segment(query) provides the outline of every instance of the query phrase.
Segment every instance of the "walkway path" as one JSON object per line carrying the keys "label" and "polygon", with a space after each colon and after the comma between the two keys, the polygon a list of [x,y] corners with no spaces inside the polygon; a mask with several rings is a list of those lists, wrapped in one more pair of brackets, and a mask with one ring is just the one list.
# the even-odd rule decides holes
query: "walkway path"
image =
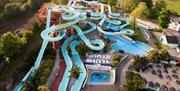
{"label": "walkway path", "polygon": [[132,62],[131,59],[132,61],[132,56],[128,56],[125,60],[121,61],[121,62],[117,68],[116,71],[116,82],[114,83],[118,84],[122,84],[125,83],[125,77],[126,71],[127,71],[129,66]]}
{"label": "walkway path", "polygon": [[59,64],[59,69],[58,74],[56,78],[53,83],[53,89],[52,87],[53,90],[51,91],[58,91],[58,88],[61,81],[63,77],[65,70],[66,66],[65,61],[60,61]]}
{"label": "walkway path", "polygon": [[48,82],[47,82],[51,89],[53,85],[53,82],[56,78],[59,68],[60,57],[59,56],[59,50],[57,49],[55,50],[56,54],[56,59],[53,61],[55,61],[53,66],[52,70],[48,79]]}

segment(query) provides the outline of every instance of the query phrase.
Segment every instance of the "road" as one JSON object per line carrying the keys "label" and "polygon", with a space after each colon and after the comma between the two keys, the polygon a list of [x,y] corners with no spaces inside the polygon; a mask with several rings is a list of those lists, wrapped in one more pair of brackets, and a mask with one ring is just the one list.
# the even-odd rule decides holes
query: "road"
{"label": "road", "polygon": [[164,30],[170,35],[176,36],[180,36],[180,32],[175,31],[175,30],[168,29]]}
{"label": "road", "polygon": [[132,63],[131,59],[132,61],[133,57],[129,55],[128,56],[125,60],[121,61],[121,62],[118,66],[116,70],[116,79],[115,83],[117,84],[121,84],[125,83],[125,73],[128,69],[129,65]]}

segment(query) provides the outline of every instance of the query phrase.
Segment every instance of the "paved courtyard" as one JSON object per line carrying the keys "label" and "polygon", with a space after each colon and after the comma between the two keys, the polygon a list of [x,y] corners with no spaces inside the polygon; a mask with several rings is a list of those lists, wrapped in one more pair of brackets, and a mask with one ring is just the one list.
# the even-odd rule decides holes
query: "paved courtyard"
{"label": "paved courtyard", "polygon": [[[160,85],[160,86],[165,85],[169,88],[173,87],[177,90],[175,91],[180,91],[180,84],[179,86],[176,82],[176,80],[180,80],[180,67],[177,67],[167,68],[167,72],[164,72],[164,68],[162,67],[155,67],[157,66],[152,67],[154,68],[146,72],[142,72],[140,73],[143,78],[145,78],[149,83],[150,81],[154,83],[158,82]],[[178,75],[178,78],[175,78],[171,75],[174,74]],[[155,72],[156,70],[156,75],[154,74],[152,74],[152,70],[154,69]],[[176,70],[176,73],[173,73],[172,70]],[[157,76],[160,74],[162,74],[162,77]],[[170,76],[170,79],[167,77]]]}
{"label": "paved courtyard", "polygon": [[85,89],[84,87],[83,91],[118,91],[115,85],[85,85]]}

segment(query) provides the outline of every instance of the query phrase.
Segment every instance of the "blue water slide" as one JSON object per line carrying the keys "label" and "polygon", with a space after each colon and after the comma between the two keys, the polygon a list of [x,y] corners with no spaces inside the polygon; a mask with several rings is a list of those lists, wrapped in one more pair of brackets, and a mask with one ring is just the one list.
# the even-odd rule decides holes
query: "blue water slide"
{"label": "blue water slide", "polygon": [[[48,40],[43,40],[43,43],[37,58],[35,62],[34,67],[31,67],[31,69],[29,71],[21,81],[16,87],[16,88],[12,90],[14,91],[20,91],[24,85],[24,84],[28,79],[30,76],[34,75],[34,72],[39,68],[44,52],[46,47],[48,43]],[[51,14],[51,10],[49,7],[48,12],[47,18],[48,18],[46,22],[46,28],[49,28],[50,26],[50,20]]]}
{"label": "blue water slide", "polygon": [[[86,37],[82,31],[77,25],[73,25],[72,27],[76,30],[79,36],[84,42],[88,47],[94,50],[100,50],[104,48],[104,46],[105,46],[103,41],[99,39],[91,40],[91,41]],[[92,28],[96,29],[95,25],[94,28],[92,25]]]}
{"label": "blue water slide", "polygon": [[73,66],[72,62],[67,50],[68,43],[74,39],[74,36],[72,36],[70,37],[67,39],[66,39],[61,48],[61,51],[64,58],[66,64],[66,68],[64,74],[64,75],[60,84],[58,88],[58,91],[67,91],[67,88],[70,77],[69,78],[70,74],[69,70],[70,72]]}
{"label": "blue water slide", "polygon": [[97,27],[98,31],[104,34],[111,35],[120,35],[124,34],[129,35],[133,35],[134,33],[135,32],[130,29],[122,29],[119,31],[114,32],[106,31],[105,31],[101,28],[103,24],[106,20],[107,18],[105,14],[104,13],[104,17],[103,18],[100,22]]}
{"label": "blue water slide", "polygon": [[111,8],[110,4],[109,6],[108,4],[108,12],[109,16],[114,17],[120,17],[120,14],[118,13],[112,13]]}
{"label": "blue water slide", "polygon": [[[48,42],[51,41],[51,42],[54,41],[58,41],[60,40],[65,36],[66,28],[68,28],[74,24],[75,24],[80,20],[76,19],[74,20],[65,24],[62,24],[55,26],[48,27],[50,26],[51,13],[51,9],[50,8],[48,9],[46,29],[43,31],[42,30],[41,36],[43,39],[43,43],[37,58],[35,62],[34,67],[33,66],[23,79],[17,86],[14,90],[15,91],[20,91],[24,84],[27,79],[32,75],[33,75],[34,71],[38,69],[40,65],[41,61],[42,58],[46,47],[47,47]],[[51,37],[50,33],[53,32],[57,31],[58,30],[62,30],[64,31],[60,31],[60,32],[57,37]],[[73,17],[76,18],[78,17],[76,16],[78,15],[74,15],[77,17]],[[73,19],[73,18],[69,17],[72,19]]]}
{"label": "blue water slide", "polygon": [[74,0],[69,0],[68,4],[66,5],[69,7],[70,7],[73,1]]}
{"label": "blue water slide", "polygon": [[105,21],[111,24],[116,25],[117,25],[117,26],[121,24],[122,22],[118,20],[107,20]]}
{"label": "blue water slide", "polygon": [[104,10],[104,5],[103,4],[99,4],[101,5],[101,12],[99,13],[91,12],[91,17],[89,17],[93,20],[99,20],[103,18]]}
{"label": "blue water slide", "polygon": [[80,44],[80,41],[76,41],[76,40],[72,42],[70,46],[72,52],[71,52],[76,65],[77,65],[78,69],[79,67],[80,73],[78,79],[77,78],[74,84],[71,89],[71,91],[80,91],[83,84],[85,80],[87,75],[85,66],[80,58],[79,54],[75,48],[76,46]]}
{"label": "blue water slide", "polygon": [[[72,62],[68,54],[67,49],[68,43],[74,39],[75,38],[77,37],[74,36],[72,37],[71,37],[66,40],[65,41],[62,47],[61,46],[61,50],[63,54],[63,56],[65,60],[66,64],[68,68],[66,68],[63,78],[58,89],[60,90],[58,91],[66,91],[67,89],[68,83],[70,78],[69,77],[70,73],[69,72],[72,68]],[[91,32],[96,29],[96,25],[94,23],[87,21],[85,22],[87,23],[91,26],[92,26],[91,28],[83,32],[82,32],[78,26],[74,25],[72,27],[76,30],[80,30],[78,31],[83,33],[83,35],[80,36],[87,46],[93,46],[93,47],[90,47],[94,49],[92,50],[99,50],[103,48],[104,43],[100,42],[100,40],[90,40],[86,38],[84,34],[86,34]],[[78,88],[79,90],[82,86],[84,79],[85,81],[86,71],[85,72],[84,68],[81,67],[81,68],[83,72],[82,77],[81,74],[79,79],[77,79],[77,80],[74,84],[71,89],[73,91],[79,91]],[[77,56],[79,55],[74,55],[73,57],[75,61],[79,61],[77,62],[82,61],[79,59],[81,58]],[[94,44],[100,43],[102,44],[98,44],[102,46],[98,47],[95,47],[96,46],[91,45],[91,41],[93,45]],[[82,66],[82,64],[78,64],[80,63],[76,64],[78,67],[81,66]],[[72,46],[71,44],[71,48],[72,50]],[[84,37],[81,37],[82,36]]]}

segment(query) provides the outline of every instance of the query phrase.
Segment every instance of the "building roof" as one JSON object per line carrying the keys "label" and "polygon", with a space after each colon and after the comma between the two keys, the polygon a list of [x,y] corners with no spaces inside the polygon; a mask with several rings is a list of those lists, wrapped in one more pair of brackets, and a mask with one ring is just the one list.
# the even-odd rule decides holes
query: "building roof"
{"label": "building roof", "polygon": [[180,22],[180,17],[176,16],[173,16],[169,18],[174,22]]}
{"label": "building roof", "polygon": [[166,36],[167,42],[173,44],[179,44],[178,38],[175,36]]}

